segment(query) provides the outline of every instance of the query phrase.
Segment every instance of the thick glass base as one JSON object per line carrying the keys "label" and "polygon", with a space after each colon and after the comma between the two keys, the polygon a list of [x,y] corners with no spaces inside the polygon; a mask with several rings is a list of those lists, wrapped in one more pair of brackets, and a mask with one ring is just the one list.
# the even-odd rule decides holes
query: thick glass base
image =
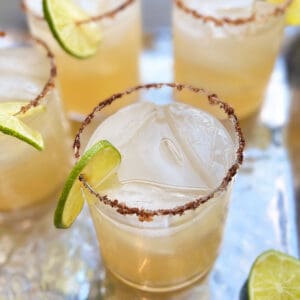
{"label": "thick glass base", "polygon": [[118,299],[127,300],[138,299],[161,300],[193,300],[197,299],[206,300],[211,300],[210,288],[208,280],[208,276],[197,281],[193,284],[181,289],[176,291],[162,292],[158,292],[152,293],[148,291],[144,291],[135,288],[126,284],[121,280],[113,275],[110,271],[106,271],[104,283],[104,289],[102,289],[101,296],[105,299]]}
{"label": "thick glass base", "polygon": [[137,284],[130,281],[109,270],[109,272],[119,280],[126,284],[127,285],[135,289],[150,293],[171,293],[175,291],[182,290],[192,286],[192,285],[196,284],[197,286],[206,285],[208,284],[208,276],[210,268],[209,269],[209,270],[205,272],[193,277],[182,283],[176,285],[162,286],[151,286],[150,284],[146,285],[147,284],[141,285]]}

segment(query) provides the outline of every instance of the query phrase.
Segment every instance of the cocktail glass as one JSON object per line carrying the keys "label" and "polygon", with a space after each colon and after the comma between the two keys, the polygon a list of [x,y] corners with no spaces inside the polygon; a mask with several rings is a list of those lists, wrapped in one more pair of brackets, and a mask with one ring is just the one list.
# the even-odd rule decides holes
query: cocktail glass
{"label": "cocktail glass", "polygon": [[17,114],[29,113],[37,104],[41,104],[46,108],[22,118],[25,124],[38,131],[42,134],[44,142],[44,149],[40,151],[25,143],[13,137],[0,133],[0,162],[1,166],[0,181],[0,222],[11,222],[38,214],[52,203],[60,190],[71,165],[72,159],[70,149],[69,127],[64,115],[56,85],[56,69],[52,54],[46,45],[41,41],[10,34],[0,37],[0,102],[31,101],[26,107]]}
{"label": "cocktail glass", "polygon": [[117,89],[124,89],[129,86],[138,84],[139,78],[138,62],[141,44],[140,4],[138,0],[114,0],[110,1],[102,0],[77,1],[77,4],[87,11],[91,17],[90,21],[95,21],[102,36],[102,41],[97,53],[95,56],[82,60],[73,57],[63,51],[55,40],[50,32],[47,24],[42,15],[42,0],[23,0],[23,5],[27,14],[28,23],[32,34],[47,42],[54,53],[56,57],[58,69],[58,77],[63,100],[67,110],[72,118],[76,119],[90,111],[90,109],[98,103],[98,99],[109,97]]}
{"label": "cocktail glass", "polygon": [[[265,1],[249,0],[241,1],[237,0],[225,1],[216,0],[210,1],[174,0],[173,11],[174,61],[175,81],[204,86],[208,89],[214,91],[227,102],[233,105],[238,116],[242,118],[256,111],[263,101],[266,87],[281,45],[285,23],[285,12],[291,1],[287,0],[282,5],[276,5]],[[180,100],[196,105],[196,98],[192,95],[188,96],[184,93],[180,95]]]}
{"label": "cocktail glass", "polygon": [[[242,162],[244,141],[237,119],[232,108],[213,94],[209,94],[202,89],[172,83],[170,84],[150,84],[136,87],[115,95],[100,103],[86,118],[78,132],[74,143],[75,157],[79,157],[82,138],[99,118],[95,118],[99,113],[106,119],[100,123],[90,138],[86,150],[97,141],[107,139],[118,148],[122,156],[120,168],[105,181],[92,187],[84,173],[79,177],[83,184],[82,192],[88,202],[99,242],[102,256],[106,268],[124,282],[132,286],[146,291],[163,292],[179,289],[206,277],[211,269],[218,254],[223,232],[232,185],[232,180]],[[142,99],[149,99],[162,104],[168,92],[174,90],[194,94],[199,102],[207,102],[221,119],[188,105],[170,100],[170,104],[160,105],[145,101],[139,101],[124,108],[106,118],[105,109],[118,102],[126,101],[126,97],[139,92]]]}

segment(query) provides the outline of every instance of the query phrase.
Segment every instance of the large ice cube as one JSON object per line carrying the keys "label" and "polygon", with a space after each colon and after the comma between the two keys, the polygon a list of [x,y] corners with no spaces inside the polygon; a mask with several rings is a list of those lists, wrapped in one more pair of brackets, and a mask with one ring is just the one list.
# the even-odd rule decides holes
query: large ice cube
{"label": "large ice cube", "polygon": [[238,18],[247,17],[251,15],[253,11],[255,0],[210,0],[209,1],[205,0],[185,0],[184,2],[190,7],[204,14],[217,17],[221,17]]}
{"label": "large ice cube", "polygon": [[[120,5],[125,1],[123,0],[109,0],[111,1],[103,0],[97,0],[99,1],[91,0],[73,0],[74,4],[83,9],[87,14],[92,15],[98,15],[113,9]],[[43,0],[25,0],[25,2],[30,11],[37,15],[42,16],[43,16],[42,1]]]}
{"label": "large ice cube", "polygon": [[92,136],[87,147],[102,139],[106,139],[113,143],[120,151],[122,155],[122,162],[118,174],[120,183],[112,187],[110,191],[106,191],[110,196],[135,205],[151,208],[157,205],[157,208],[182,204],[214,188],[219,184],[233,160],[234,154],[234,147],[232,139],[221,123],[211,116],[204,112],[185,104],[175,103],[164,106],[158,106],[152,103],[140,102],[126,107],[107,119],[100,125]]}

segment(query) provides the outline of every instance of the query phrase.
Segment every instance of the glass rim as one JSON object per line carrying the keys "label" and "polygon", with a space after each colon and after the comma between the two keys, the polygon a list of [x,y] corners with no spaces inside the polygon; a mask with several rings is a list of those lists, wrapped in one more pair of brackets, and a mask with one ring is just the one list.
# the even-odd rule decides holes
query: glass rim
{"label": "glass rim", "polygon": [[[77,24],[80,24],[92,22],[96,22],[106,18],[112,18],[116,16],[116,15],[124,10],[129,6],[138,0],[124,0],[121,4],[114,8],[100,15],[92,16],[85,20],[79,21],[78,20]],[[22,10],[26,13],[28,13],[36,19],[41,21],[45,21],[45,18],[41,15],[39,15],[34,12],[29,8],[27,4],[26,5],[27,0],[21,0],[21,4]]]}
{"label": "glass rim", "polygon": [[[177,8],[181,10],[185,13],[196,19],[202,20],[205,24],[210,22],[213,23],[217,26],[229,25],[236,26],[243,25],[257,21],[257,13],[255,12],[248,17],[231,18],[227,17],[217,17],[210,15],[203,14],[196,10],[189,7],[181,0],[173,0]],[[274,4],[274,10],[268,13],[263,15],[264,18],[268,18],[274,16],[279,16],[285,13],[288,7],[292,2],[294,0],[286,0],[281,4]]]}
{"label": "glass rim", "polygon": [[91,122],[95,118],[96,114],[116,100],[141,90],[160,89],[164,87],[168,87],[177,91],[188,90],[194,93],[206,96],[208,103],[213,106],[217,106],[227,115],[227,119],[232,123],[238,143],[238,147],[235,153],[235,159],[233,163],[228,169],[224,177],[219,185],[206,195],[187,202],[173,208],[152,210],[135,207],[131,207],[116,199],[109,199],[107,195],[101,196],[88,182],[85,178],[84,174],[80,174],[79,179],[87,190],[104,204],[116,210],[116,212],[122,215],[136,215],[139,219],[139,221],[152,221],[154,216],[179,215],[183,215],[185,211],[194,210],[203,204],[216,197],[220,193],[224,192],[231,181],[236,174],[243,161],[243,153],[245,145],[245,141],[237,116],[236,116],[233,108],[228,104],[219,99],[217,95],[209,92],[202,88],[199,88],[184,84],[176,83],[152,83],[148,84],[140,85],[128,89],[122,92],[114,94],[110,97],[100,102],[86,117],[82,123],[75,137],[73,145],[74,155],[77,160],[80,158],[81,136],[84,130]]}
{"label": "glass rim", "polygon": [[[51,51],[47,44],[42,40],[36,37],[29,35],[24,38],[25,43],[26,42],[32,42],[36,44],[36,45],[40,45],[45,51],[45,55],[48,59],[49,63],[49,76],[44,85],[40,93],[31,100],[30,100],[28,104],[21,107],[19,111],[14,115],[17,115],[23,113],[25,113],[32,108],[38,106],[40,103],[55,86],[55,79],[57,75],[57,70],[55,62],[54,55]],[[0,39],[9,36],[13,36],[13,34],[8,34],[4,31],[0,31]],[[12,46],[7,46],[10,47]],[[1,46],[0,49],[2,48]]]}

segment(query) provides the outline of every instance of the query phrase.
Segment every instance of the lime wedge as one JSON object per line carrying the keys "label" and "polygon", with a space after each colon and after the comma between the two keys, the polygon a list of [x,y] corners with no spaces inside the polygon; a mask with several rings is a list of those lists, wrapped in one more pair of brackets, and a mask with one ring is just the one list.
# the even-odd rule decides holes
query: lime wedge
{"label": "lime wedge", "polygon": [[67,228],[71,226],[82,209],[84,202],[82,194],[82,184],[78,179],[79,175],[83,173],[87,181],[94,186],[100,183],[113,173],[113,171],[117,168],[121,161],[121,155],[117,149],[112,144],[105,140],[101,140],[95,144],[87,151],[84,154],[74,167],[68,177],[58,202],[54,217],[54,223],[57,228]]}
{"label": "lime wedge", "polygon": [[[286,19],[287,25],[300,25],[300,0],[293,0],[289,7],[288,8],[286,15]],[[287,0],[267,0],[268,2],[276,4],[281,4],[285,2]]]}
{"label": "lime wedge", "polygon": [[276,300],[293,300],[300,299],[300,261],[295,258],[274,250],[265,252],[257,258],[252,267],[248,283],[248,295],[250,300],[265,300],[269,299]]}
{"label": "lime wedge", "polygon": [[20,111],[21,107],[22,107],[30,102],[0,102],[0,132],[17,138],[36,148],[38,150],[43,150],[44,146],[43,139],[40,133],[34,130],[29,127],[23,122],[20,119],[44,110],[45,110],[45,107],[41,105],[34,107],[30,109],[25,113],[23,113],[16,115],[15,114]]}
{"label": "lime wedge", "polygon": [[72,56],[79,58],[86,58],[96,53],[101,39],[100,31],[97,25],[93,22],[83,23],[79,24],[79,22],[90,18],[87,14],[73,3],[72,0],[43,0],[43,6],[44,16],[53,35],[63,49]]}

